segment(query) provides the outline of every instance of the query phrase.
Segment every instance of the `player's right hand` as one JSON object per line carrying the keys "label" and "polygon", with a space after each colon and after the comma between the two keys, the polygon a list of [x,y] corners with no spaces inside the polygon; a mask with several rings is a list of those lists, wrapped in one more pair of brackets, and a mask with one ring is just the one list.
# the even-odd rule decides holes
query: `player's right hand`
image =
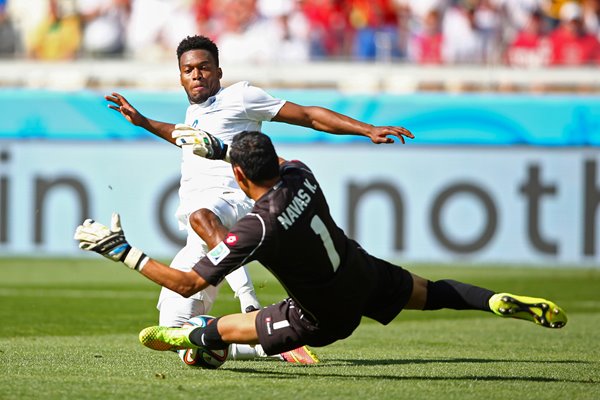
{"label": "player's right hand", "polygon": [[142,126],[143,122],[144,124],[145,117],[140,113],[121,95],[118,93],[114,92],[109,95],[105,96],[105,99],[114,104],[108,104],[108,107],[120,113],[124,117],[131,123],[137,126]]}
{"label": "player's right hand", "polygon": [[393,136],[400,140],[402,144],[405,144],[405,138],[414,139],[414,135],[407,129],[403,127],[391,126],[373,126],[368,135],[372,142],[376,144],[389,144],[394,143]]}
{"label": "player's right hand", "polygon": [[143,252],[128,243],[121,227],[120,218],[119,214],[113,213],[111,220],[111,225],[110,229],[104,225],[91,219],[86,219],[83,224],[77,227],[75,232],[74,239],[79,241],[79,248],[88,251],[93,251],[113,261],[121,261],[130,268],[140,270],[143,266],[141,262],[148,258]]}
{"label": "player's right hand", "polygon": [[228,146],[223,141],[207,132],[197,129],[185,124],[176,124],[172,134],[172,138],[175,139],[175,143],[180,147],[189,145],[193,146],[193,153],[198,156],[213,160],[224,160],[229,162],[228,153]]}

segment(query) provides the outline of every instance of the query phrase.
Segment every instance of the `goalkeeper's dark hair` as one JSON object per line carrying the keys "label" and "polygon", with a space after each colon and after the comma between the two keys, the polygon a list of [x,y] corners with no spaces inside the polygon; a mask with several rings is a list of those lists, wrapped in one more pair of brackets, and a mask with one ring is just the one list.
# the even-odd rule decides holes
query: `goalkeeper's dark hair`
{"label": "goalkeeper's dark hair", "polygon": [[238,134],[234,137],[230,146],[229,154],[230,160],[232,165],[240,167],[243,171],[248,179],[254,182],[259,183],[273,178],[279,176],[279,159],[271,140],[267,135],[257,131],[245,131]]}
{"label": "goalkeeper's dark hair", "polygon": [[209,52],[212,56],[218,68],[219,65],[219,53],[217,45],[213,41],[207,37],[199,35],[195,35],[193,36],[188,36],[180,42],[177,48],[177,58],[179,62],[182,55],[188,51],[193,50],[204,50]]}

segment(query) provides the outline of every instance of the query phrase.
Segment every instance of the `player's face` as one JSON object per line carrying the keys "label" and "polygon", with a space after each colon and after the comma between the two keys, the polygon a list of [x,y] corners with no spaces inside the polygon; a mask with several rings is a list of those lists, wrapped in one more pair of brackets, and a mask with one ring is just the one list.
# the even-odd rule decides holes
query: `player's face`
{"label": "player's face", "polygon": [[211,54],[205,50],[190,50],[181,55],[179,63],[180,75],[180,81],[191,103],[196,104],[202,103],[219,91],[220,87],[220,80],[222,76],[222,71],[217,65]]}

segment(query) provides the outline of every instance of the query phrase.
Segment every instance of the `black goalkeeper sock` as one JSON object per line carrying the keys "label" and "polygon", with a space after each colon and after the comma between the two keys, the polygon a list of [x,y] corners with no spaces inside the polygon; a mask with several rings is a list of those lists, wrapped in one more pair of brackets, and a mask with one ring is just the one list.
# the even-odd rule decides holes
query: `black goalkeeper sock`
{"label": "black goalkeeper sock", "polygon": [[440,280],[435,282],[428,281],[427,288],[427,298],[424,310],[436,310],[446,308],[460,310],[474,310],[491,311],[488,302],[494,292],[487,289],[456,281],[452,280]]}
{"label": "black goalkeeper sock", "polygon": [[223,341],[218,331],[217,327],[217,323],[220,318],[215,319],[210,321],[206,327],[197,328],[192,331],[189,336],[190,341],[195,345],[204,347],[211,350],[221,350],[229,348],[229,344]]}

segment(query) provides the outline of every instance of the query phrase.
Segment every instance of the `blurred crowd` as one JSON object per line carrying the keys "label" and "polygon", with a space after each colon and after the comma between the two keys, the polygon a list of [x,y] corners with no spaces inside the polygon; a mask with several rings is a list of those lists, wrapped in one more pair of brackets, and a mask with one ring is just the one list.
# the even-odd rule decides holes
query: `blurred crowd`
{"label": "blurred crowd", "polygon": [[600,65],[600,0],[259,0],[0,0],[0,57],[48,60],[68,60],[80,58],[121,58],[156,60],[174,57],[177,45],[186,35],[201,34],[216,40],[224,63],[249,63],[294,62],[313,60],[354,60],[424,64],[463,64],[494,65],[503,64],[527,67],[558,65]]}

